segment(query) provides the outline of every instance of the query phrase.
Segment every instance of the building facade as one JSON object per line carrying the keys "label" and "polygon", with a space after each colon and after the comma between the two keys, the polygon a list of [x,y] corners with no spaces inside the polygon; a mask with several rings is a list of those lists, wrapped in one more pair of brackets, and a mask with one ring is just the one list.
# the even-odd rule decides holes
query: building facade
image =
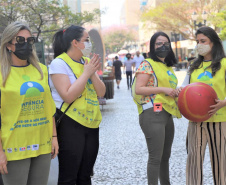
{"label": "building facade", "polygon": [[[62,3],[68,6],[72,12],[72,13],[76,14],[77,13],[81,13],[87,11],[87,12],[91,12],[95,9],[100,9],[100,0],[62,0]],[[99,20],[99,23],[95,23],[82,25],[88,29],[88,30],[94,28],[100,30],[101,26],[101,20]]]}

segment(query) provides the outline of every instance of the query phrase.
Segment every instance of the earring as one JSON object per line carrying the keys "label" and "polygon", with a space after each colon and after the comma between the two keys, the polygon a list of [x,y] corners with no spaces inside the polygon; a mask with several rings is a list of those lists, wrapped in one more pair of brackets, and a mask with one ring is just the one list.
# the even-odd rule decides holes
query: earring
{"label": "earring", "polygon": [[10,54],[12,51],[13,50],[9,50]]}

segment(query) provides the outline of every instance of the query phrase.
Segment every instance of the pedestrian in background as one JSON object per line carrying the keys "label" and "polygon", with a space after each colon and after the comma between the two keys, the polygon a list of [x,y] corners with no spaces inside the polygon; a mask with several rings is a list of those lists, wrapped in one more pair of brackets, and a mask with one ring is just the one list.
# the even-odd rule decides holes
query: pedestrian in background
{"label": "pedestrian in background", "polygon": [[96,72],[100,67],[100,56],[94,53],[91,59],[86,57],[91,53],[92,45],[87,31],[82,27],[73,25],[64,30],[59,30],[54,36],[53,42],[54,58],[55,58],[51,63],[49,70],[50,78],[50,86],[52,91],[52,95],[56,105],[58,117],[70,106],[70,107],[63,116],[57,129],[59,146],[59,153],[58,157],[59,161],[59,170],[58,185],[68,184],[73,185],[91,185],[91,178],[90,178],[95,161],[97,157],[99,146],[99,125],[102,119],[98,100],[96,96],[103,97],[105,94],[105,85],[99,78]]}
{"label": "pedestrian in background", "polygon": [[150,44],[150,50],[149,54],[150,58],[148,58],[143,62],[141,64],[136,72],[132,90],[133,96],[138,108],[140,125],[146,139],[149,155],[147,168],[148,184],[151,185],[157,185],[159,178],[162,185],[170,185],[169,168],[169,160],[171,153],[171,149],[174,137],[174,127],[173,116],[180,118],[181,116],[177,106],[176,96],[177,92],[176,88],[178,81],[176,76],[172,68],[176,63],[176,59],[171,47],[170,40],[167,34],[163,32],[157,32],[151,37]]}
{"label": "pedestrian in background", "polygon": [[118,61],[118,56],[115,56],[115,60],[113,64],[114,69],[113,67],[114,72],[117,85],[118,90],[120,87],[119,87],[121,79],[122,79],[121,75],[121,71],[122,63],[119,59]]}
{"label": "pedestrian in background", "polygon": [[128,53],[126,55],[127,60],[124,61],[124,71],[126,71],[127,85],[129,91],[129,88],[131,88],[132,82],[132,74],[134,70],[135,66],[135,62],[132,58],[131,60],[131,55],[132,54]]}
{"label": "pedestrian in background", "polygon": [[139,67],[139,65],[142,64],[140,63],[144,61],[144,56],[139,53],[141,52],[137,51],[136,54],[133,59],[135,61],[136,69],[136,71]]}
{"label": "pedestrian in background", "polygon": [[109,58],[107,60],[107,65],[108,67],[112,67],[113,65],[113,59]]}
{"label": "pedestrian in background", "polygon": [[192,62],[196,59],[194,51],[193,51],[190,53],[190,57],[188,59],[188,66],[190,66]]}
{"label": "pedestrian in background", "polygon": [[58,147],[54,115],[56,110],[51,94],[48,82],[48,74],[47,67],[39,62],[34,46],[35,40],[28,26],[20,22],[14,22],[7,26],[2,34],[1,41],[0,57],[1,69],[1,75],[0,79],[1,83],[1,128],[0,151],[0,170],[3,179],[4,185],[36,185],[38,184],[47,185],[50,167],[51,157],[55,158],[58,152]]}
{"label": "pedestrian in background", "polygon": [[202,27],[197,30],[196,35],[198,58],[190,65],[189,72],[184,81],[182,86],[186,86],[190,83],[200,82],[208,84],[216,91],[218,98],[215,105],[210,107],[209,115],[213,115],[209,119],[203,122],[195,122],[189,121],[187,137],[188,144],[187,149],[188,149],[186,181],[186,185],[197,184],[203,184],[203,163],[205,154],[206,146],[208,143],[214,183],[216,185],[226,185],[226,113],[226,81],[225,83],[226,75],[225,76],[226,68],[226,60],[222,42],[216,32],[211,27]]}

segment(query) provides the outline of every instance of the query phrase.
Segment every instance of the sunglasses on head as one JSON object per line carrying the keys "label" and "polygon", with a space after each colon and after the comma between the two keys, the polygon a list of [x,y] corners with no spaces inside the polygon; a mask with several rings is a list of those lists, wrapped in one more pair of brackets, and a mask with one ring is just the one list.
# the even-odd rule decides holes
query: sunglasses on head
{"label": "sunglasses on head", "polygon": [[29,37],[26,39],[24,38],[26,37],[20,36],[16,36],[15,39],[16,37],[16,41],[18,44],[22,44],[21,45],[25,43],[25,39],[26,41],[27,39],[27,43],[31,45],[33,45],[35,42],[35,37]]}

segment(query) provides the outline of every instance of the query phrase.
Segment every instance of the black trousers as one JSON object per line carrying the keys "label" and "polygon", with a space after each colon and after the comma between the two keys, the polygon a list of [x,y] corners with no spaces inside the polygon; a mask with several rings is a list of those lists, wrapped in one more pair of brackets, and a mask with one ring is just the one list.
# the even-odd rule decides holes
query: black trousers
{"label": "black trousers", "polygon": [[130,88],[132,83],[132,71],[126,71],[127,83],[128,88]]}
{"label": "black trousers", "polygon": [[57,129],[59,146],[59,152],[58,156],[59,164],[59,170],[58,185],[91,185],[91,180],[90,176],[92,172],[93,167],[97,157],[99,146],[99,128],[94,129],[85,127],[72,119],[66,115],[64,115],[60,124]]}

